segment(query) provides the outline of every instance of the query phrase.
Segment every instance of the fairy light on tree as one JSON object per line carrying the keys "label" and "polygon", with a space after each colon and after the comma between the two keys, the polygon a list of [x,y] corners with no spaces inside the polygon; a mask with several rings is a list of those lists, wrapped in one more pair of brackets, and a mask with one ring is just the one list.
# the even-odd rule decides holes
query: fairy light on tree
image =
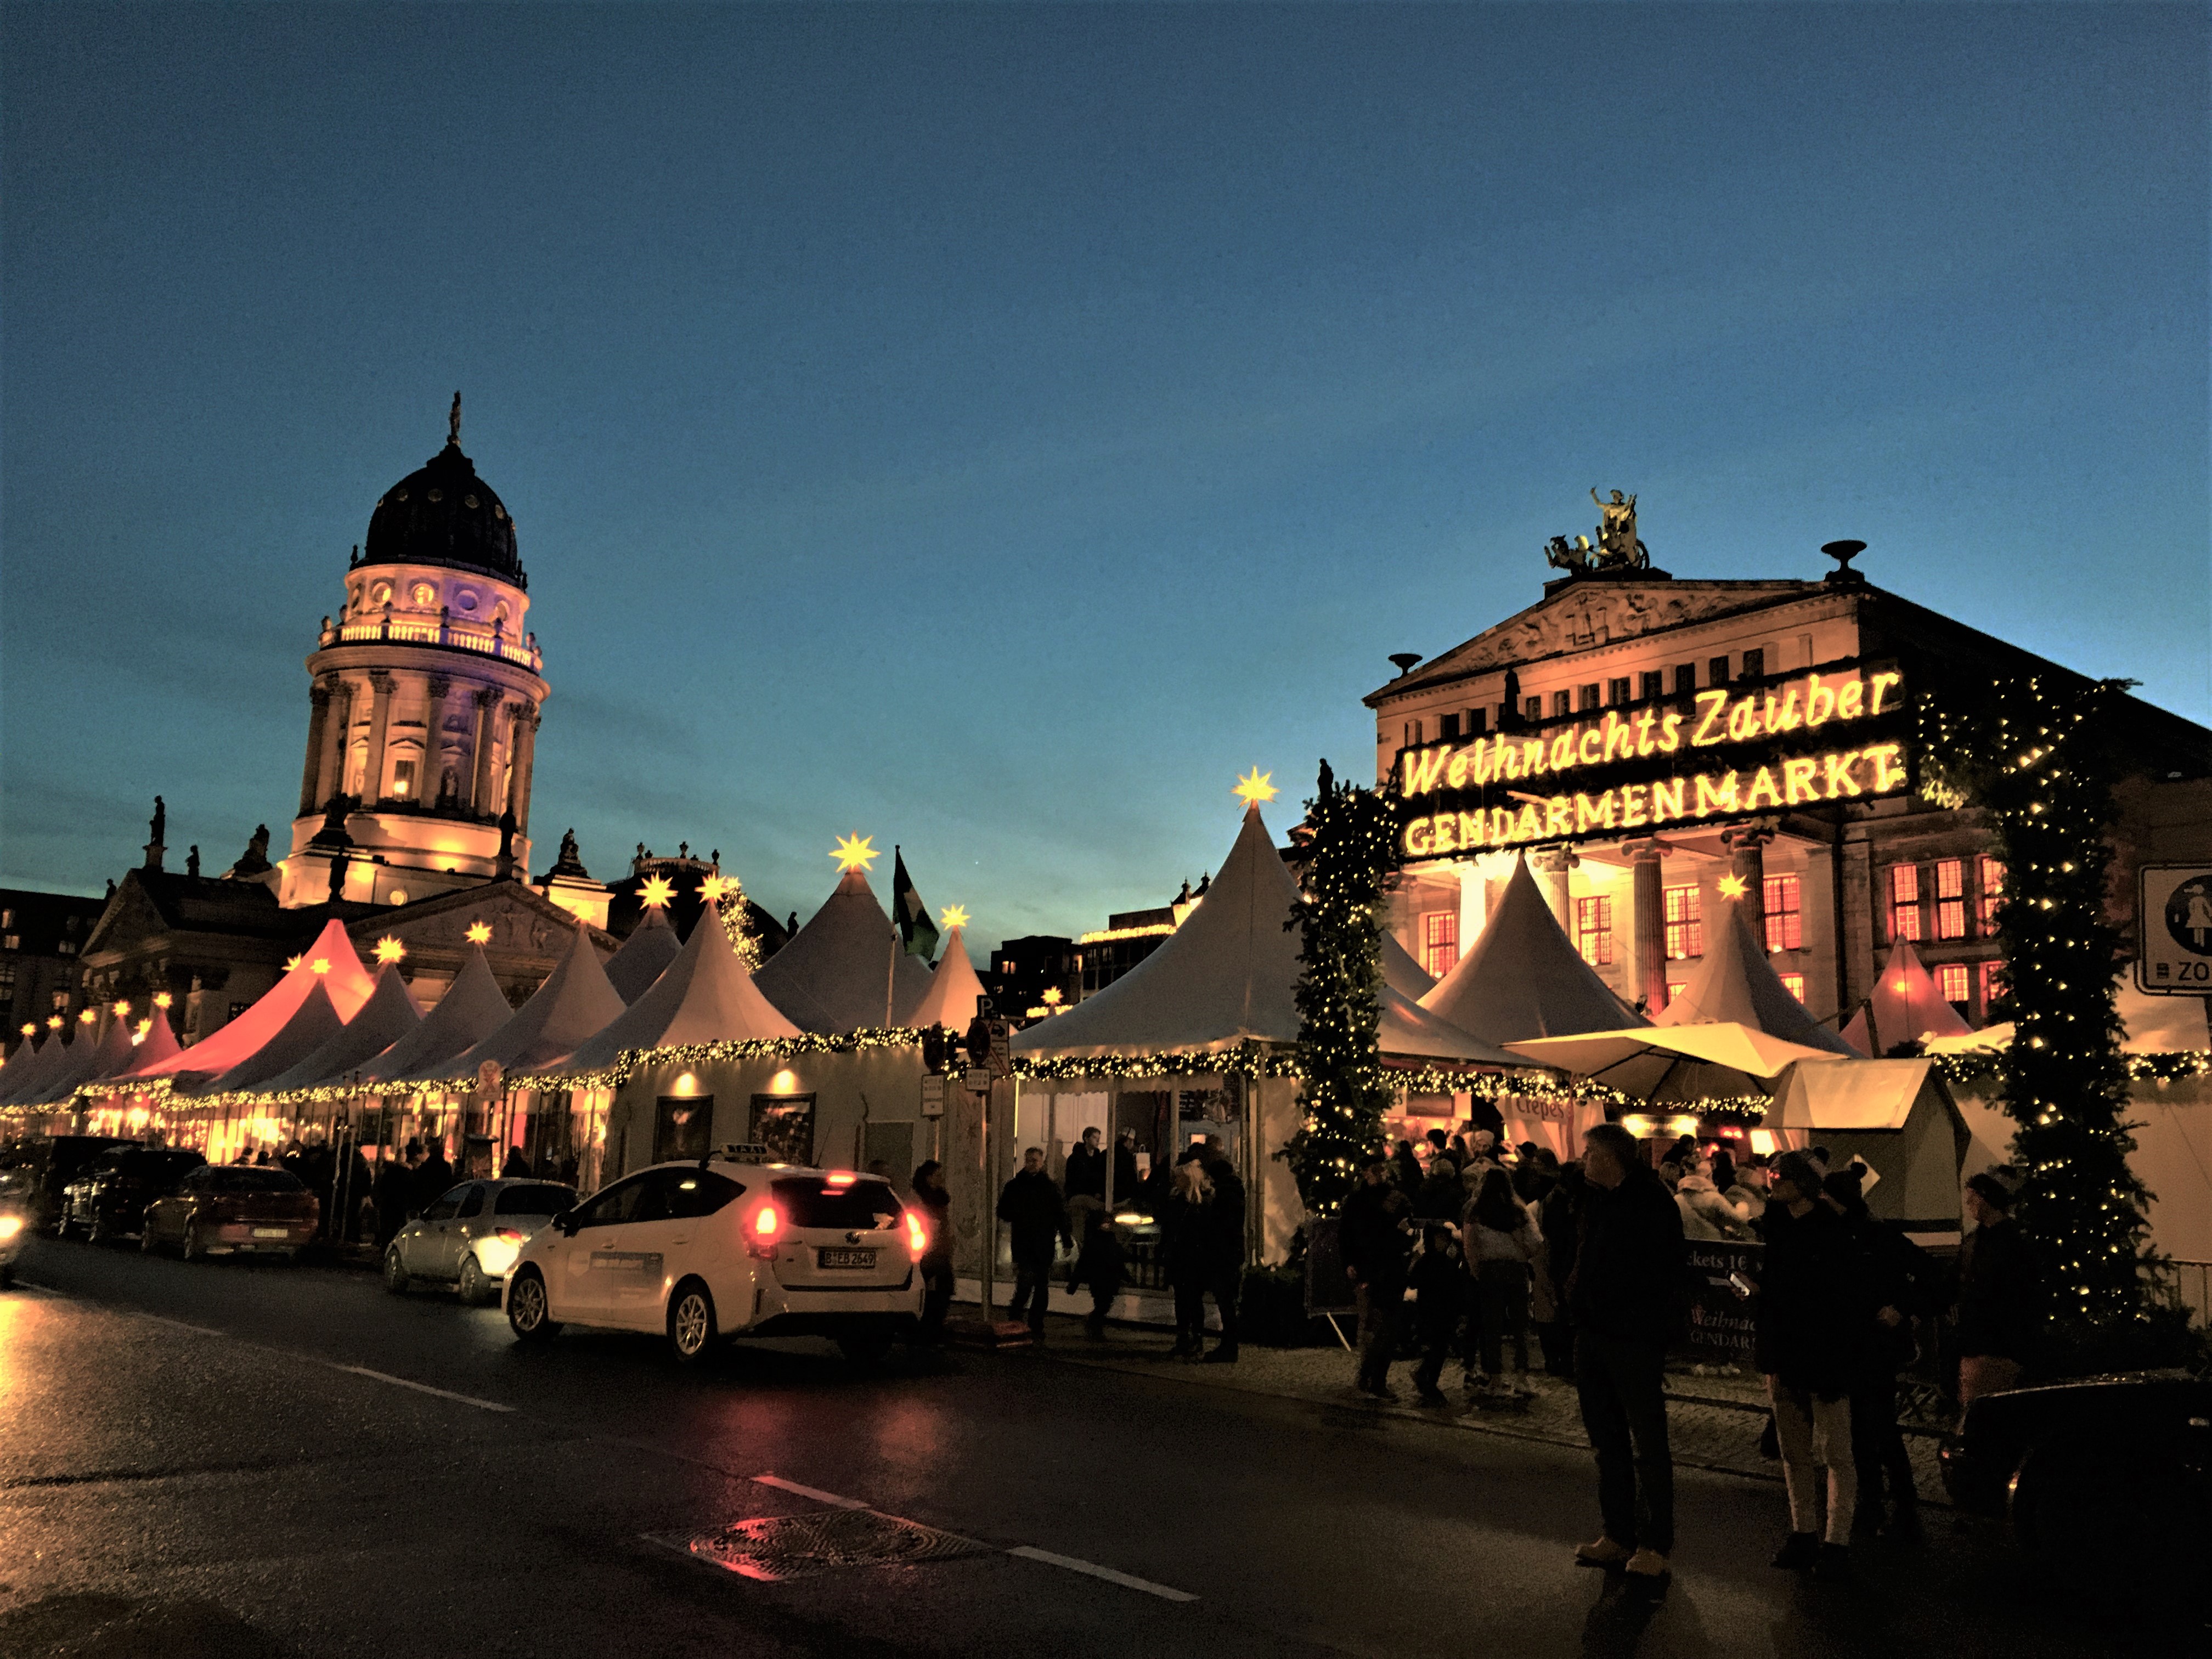
{"label": "fairy light on tree", "polygon": [[749,973],[757,970],[762,963],[758,944],[752,933],[748,914],[749,903],[739,879],[717,872],[702,879],[697,895],[716,915],[733,951]]}

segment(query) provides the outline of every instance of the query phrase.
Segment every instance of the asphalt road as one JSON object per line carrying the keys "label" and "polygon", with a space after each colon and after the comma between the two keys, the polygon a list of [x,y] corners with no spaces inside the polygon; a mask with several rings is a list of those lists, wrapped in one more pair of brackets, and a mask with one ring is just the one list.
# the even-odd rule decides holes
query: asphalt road
{"label": "asphalt road", "polygon": [[[2142,1630],[2065,1583],[2031,1582],[1994,1538],[1936,1517],[1923,1549],[1868,1552],[1857,1585],[1815,1585],[1765,1566],[1784,1518],[1774,1485],[1685,1470],[1675,1582],[1656,1605],[1571,1563],[1571,1545],[1596,1533],[1588,1458],[1570,1449],[1231,1392],[1018,1353],[855,1374],[824,1344],[742,1346],[696,1371],[677,1372],[650,1339],[564,1334],[538,1349],[513,1343],[501,1315],[426,1293],[395,1299],[364,1273],[244,1263],[193,1264],[42,1239],[20,1265],[25,1286],[0,1294],[0,1655],[259,1658],[259,1655],[787,1656],[1207,1656],[1546,1655],[1995,1659],[2144,1651]],[[846,1504],[940,1529],[944,1559],[852,1565],[769,1583],[704,1563],[684,1546],[753,1517],[793,1516],[915,1540]]]}

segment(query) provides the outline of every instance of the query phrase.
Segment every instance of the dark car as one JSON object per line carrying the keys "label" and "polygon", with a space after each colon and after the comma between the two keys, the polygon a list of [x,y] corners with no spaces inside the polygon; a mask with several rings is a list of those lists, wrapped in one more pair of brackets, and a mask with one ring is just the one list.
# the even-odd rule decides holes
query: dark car
{"label": "dark car", "polygon": [[100,1158],[65,1188],[58,1231],[65,1238],[80,1231],[95,1243],[141,1231],[144,1210],[150,1202],[172,1192],[190,1171],[205,1164],[205,1158],[198,1152],[129,1146],[112,1151]]}
{"label": "dark car", "polygon": [[113,1149],[136,1146],[136,1142],[119,1137],[85,1135],[52,1136],[33,1146],[33,1166],[37,1172],[33,1194],[33,1223],[42,1231],[58,1224],[63,1211],[64,1190],[92,1164]]}
{"label": "dark car", "polygon": [[2176,1370],[2101,1376],[2020,1389],[1978,1399],[1968,1410],[1960,1434],[1943,1449],[1942,1464],[1946,1489],[1959,1508],[2005,1518],[2019,1546],[2066,1573],[2067,1581],[2126,1594],[2183,1589],[2203,1596],[2202,1565],[2212,1549],[2212,1379]]}
{"label": "dark car", "polygon": [[187,1173],[173,1191],[152,1201],[145,1209],[140,1243],[147,1254],[174,1247],[188,1261],[227,1254],[272,1255],[292,1261],[315,1234],[320,1203],[294,1175],[278,1167],[204,1165]]}

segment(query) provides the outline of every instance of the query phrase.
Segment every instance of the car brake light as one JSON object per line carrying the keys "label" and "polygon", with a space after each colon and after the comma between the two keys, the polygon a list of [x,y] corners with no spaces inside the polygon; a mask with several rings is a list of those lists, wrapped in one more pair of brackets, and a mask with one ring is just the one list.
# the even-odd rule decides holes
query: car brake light
{"label": "car brake light", "polygon": [[824,1178],[826,1186],[833,1188],[848,1187],[857,1180],[857,1175],[854,1172],[839,1170],[829,1172]]}
{"label": "car brake light", "polygon": [[917,1261],[927,1254],[929,1240],[927,1231],[919,1215],[911,1209],[904,1212],[910,1255]]}
{"label": "car brake light", "polygon": [[774,1203],[765,1203],[755,1213],[751,1227],[752,1236],[747,1244],[748,1254],[760,1260],[774,1260],[782,1219]]}
{"label": "car brake light", "polygon": [[518,1245],[526,1241],[527,1235],[520,1230],[507,1227],[501,1227],[496,1230],[495,1237]]}

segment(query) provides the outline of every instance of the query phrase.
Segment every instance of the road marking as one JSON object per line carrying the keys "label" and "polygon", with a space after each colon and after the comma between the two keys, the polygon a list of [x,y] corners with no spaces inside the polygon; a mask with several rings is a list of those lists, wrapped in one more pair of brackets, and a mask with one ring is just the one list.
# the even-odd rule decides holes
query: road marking
{"label": "road marking", "polygon": [[1200,1599],[1195,1595],[1133,1576],[1101,1565],[1025,1545],[1007,1550],[1009,1555],[1054,1565],[1176,1602],[1191,1602]]}
{"label": "road marking", "polygon": [[769,1474],[750,1477],[753,1482],[833,1506],[848,1510],[864,1510],[872,1507],[863,1501],[843,1497]]}
{"label": "road marking", "polygon": [[139,1317],[176,1329],[204,1336],[225,1337],[228,1333],[211,1328],[199,1326],[161,1316],[140,1313]]}
{"label": "road marking", "polygon": [[514,1413],[514,1407],[441,1389],[368,1368],[328,1362],[318,1362],[331,1364],[333,1369],[492,1412]]}

